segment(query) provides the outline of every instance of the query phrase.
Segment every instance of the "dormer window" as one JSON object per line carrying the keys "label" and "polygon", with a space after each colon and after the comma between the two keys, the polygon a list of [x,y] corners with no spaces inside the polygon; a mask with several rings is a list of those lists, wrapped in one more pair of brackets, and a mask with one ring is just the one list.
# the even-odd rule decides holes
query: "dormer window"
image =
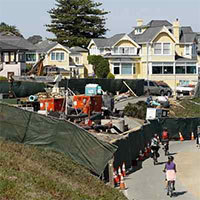
{"label": "dormer window", "polygon": [[142,32],[142,28],[136,28],[135,30],[135,34],[141,34]]}

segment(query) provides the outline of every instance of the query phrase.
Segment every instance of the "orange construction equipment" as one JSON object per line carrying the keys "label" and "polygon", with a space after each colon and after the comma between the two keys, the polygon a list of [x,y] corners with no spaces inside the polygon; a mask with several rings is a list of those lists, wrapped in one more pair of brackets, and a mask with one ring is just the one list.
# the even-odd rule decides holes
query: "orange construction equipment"
{"label": "orange construction equipment", "polygon": [[191,134],[191,140],[195,140],[193,131]]}
{"label": "orange construction equipment", "polygon": [[179,134],[180,141],[184,141],[184,139],[180,131]]}
{"label": "orange construction equipment", "polygon": [[119,180],[119,176],[118,178],[117,173],[115,169],[114,168],[113,175],[115,185],[118,185],[120,181]]}
{"label": "orange construction equipment", "polygon": [[120,181],[121,179],[122,174],[121,171],[121,167],[119,165],[118,170],[118,175]]}
{"label": "orange construction equipment", "polygon": [[126,174],[125,163],[123,161],[122,170],[122,174],[125,178]]}
{"label": "orange construction equipment", "polygon": [[120,189],[123,190],[127,189],[126,188],[124,181],[124,179],[122,175],[121,176],[120,185]]}

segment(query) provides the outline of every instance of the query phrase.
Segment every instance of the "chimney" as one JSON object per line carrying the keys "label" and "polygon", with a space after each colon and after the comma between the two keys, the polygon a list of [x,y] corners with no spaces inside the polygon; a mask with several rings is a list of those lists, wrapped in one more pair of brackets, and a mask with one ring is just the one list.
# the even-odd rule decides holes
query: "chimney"
{"label": "chimney", "polygon": [[178,42],[179,44],[179,40],[180,28],[180,24],[178,19],[175,19],[177,20],[173,22],[173,32],[174,36]]}
{"label": "chimney", "polygon": [[142,26],[143,24],[143,19],[137,19],[137,26]]}

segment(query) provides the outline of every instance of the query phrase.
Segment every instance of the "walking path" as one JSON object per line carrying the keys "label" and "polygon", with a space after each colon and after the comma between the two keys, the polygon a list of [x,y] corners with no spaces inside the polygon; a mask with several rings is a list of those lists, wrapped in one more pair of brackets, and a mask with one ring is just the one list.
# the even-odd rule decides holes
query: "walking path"
{"label": "walking path", "polygon": [[[182,142],[179,141],[175,142],[170,142],[170,153],[174,156],[177,167],[177,176],[175,196],[174,198],[177,200],[200,200],[200,169],[200,149],[197,149],[195,141],[186,141]],[[164,165],[167,160],[167,158],[161,148],[158,153],[160,153],[159,164],[155,166],[153,165],[153,161],[150,157],[144,161],[139,165],[133,169],[135,172],[130,174],[125,178],[125,182],[128,189],[125,192],[129,200],[166,200],[171,198],[165,194],[168,192],[165,189],[165,174],[161,171],[164,169]]]}

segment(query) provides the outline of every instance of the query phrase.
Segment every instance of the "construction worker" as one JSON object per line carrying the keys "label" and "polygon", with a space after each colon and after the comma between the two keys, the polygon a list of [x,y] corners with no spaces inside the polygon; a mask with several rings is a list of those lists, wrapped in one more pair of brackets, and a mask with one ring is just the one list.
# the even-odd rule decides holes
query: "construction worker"
{"label": "construction worker", "polygon": [[196,142],[197,148],[200,148],[200,132],[197,132],[196,138]]}
{"label": "construction worker", "polygon": [[168,155],[169,151],[169,140],[168,129],[166,128],[164,128],[162,134],[161,140],[163,147],[164,152],[165,150],[165,155]]}
{"label": "construction worker", "polygon": [[158,151],[160,147],[160,142],[159,138],[157,134],[154,134],[154,136],[151,141],[151,148],[153,156],[152,154],[153,159],[155,159],[154,162],[154,164],[158,162],[157,159],[158,156],[159,158],[159,154]]}

